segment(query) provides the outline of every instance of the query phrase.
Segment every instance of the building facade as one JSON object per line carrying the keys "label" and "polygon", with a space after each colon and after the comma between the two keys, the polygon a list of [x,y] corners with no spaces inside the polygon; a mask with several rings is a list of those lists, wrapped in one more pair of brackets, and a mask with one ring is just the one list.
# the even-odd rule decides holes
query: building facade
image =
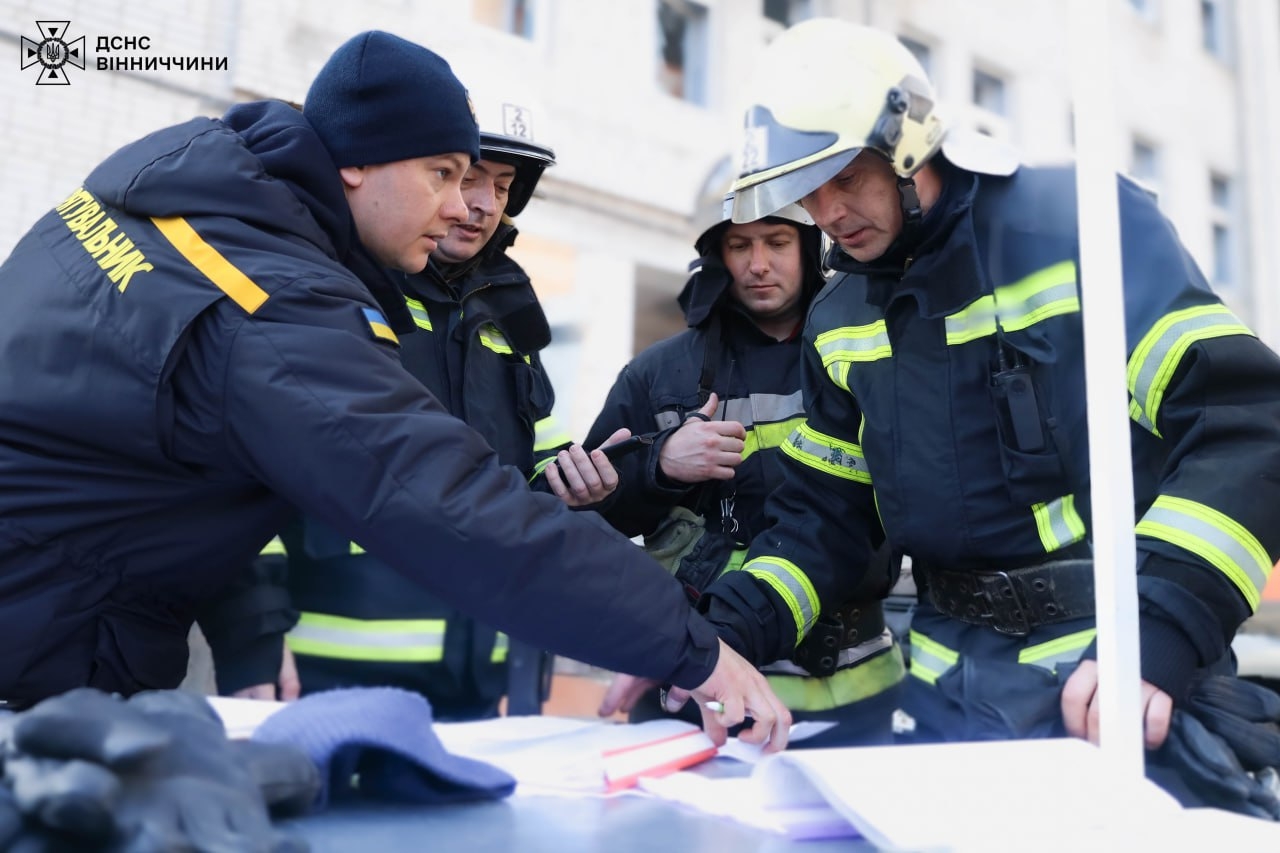
{"label": "building facade", "polygon": [[[477,95],[513,98],[531,106],[536,135],[559,155],[518,224],[522,233],[512,253],[527,266],[547,308],[556,339],[546,359],[557,385],[560,416],[574,435],[583,436],[621,366],[639,349],[683,325],[674,301],[691,256],[693,206],[709,169],[731,150],[754,53],[790,22],[823,14],[868,23],[897,33],[927,67],[950,119],[1008,140],[1031,162],[1055,162],[1072,156],[1072,127],[1067,4],[1011,0],[441,0],[281,0],[267,5],[230,0],[0,0],[0,109],[0,179],[9,196],[0,213],[0,258],[36,218],[77,186],[84,174],[113,149],[150,131],[201,114],[216,115],[236,101],[267,97],[300,101],[312,76],[335,46],[357,31],[378,27],[420,42],[443,54]],[[1097,59],[1114,67],[1116,114],[1114,163],[1158,191],[1165,212],[1226,301],[1273,347],[1280,347],[1280,89],[1280,0],[1104,0],[1114,44]],[[50,22],[59,25],[69,56],[39,56]],[[46,79],[61,57],[61,79]]]}

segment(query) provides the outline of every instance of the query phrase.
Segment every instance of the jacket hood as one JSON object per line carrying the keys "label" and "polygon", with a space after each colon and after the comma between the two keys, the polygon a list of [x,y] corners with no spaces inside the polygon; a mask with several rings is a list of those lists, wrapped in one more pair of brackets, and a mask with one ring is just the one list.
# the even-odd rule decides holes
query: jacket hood
{"label": "jacket hood", "polygon": [[199,118],[155,132],[116,151],[88,176],[85,187],[112,206],[140,217],[197,216],[226,216],[273,233],[285,233],[310,243],[358,276],[374,295],[398,332],[413,326],[392,276],[360,245],[336,165],[311,126],[299,111],[281,101],[258,101],[234,106],[221,119]]}
{"label": "jacket hood", "polygon": [[[726,304],[732,278],[720,257],[720,236],[710,229],[698,240],[696,247],[703,253],[689,265],[691,274],[677,298],[689,328],[703,325],[717,307]],[[797,228],[800,234],[804,279],[802,289],[802,306],[806,312],[809,304],[826,282],[821,266],[822,252],[821,231],[815,226],[802,226],[788,220],[778,219]],[[726,221],[720,224],[722,230],[730,224]]]}

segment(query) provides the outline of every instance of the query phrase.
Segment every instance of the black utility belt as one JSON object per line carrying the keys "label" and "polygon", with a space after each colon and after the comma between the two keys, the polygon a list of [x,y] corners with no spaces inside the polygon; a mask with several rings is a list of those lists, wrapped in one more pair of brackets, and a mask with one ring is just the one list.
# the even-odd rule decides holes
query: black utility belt
{"label": "black utility belt", "polygon": [[1035,627],[1095,616],[1095,591],[1092,559],[1067,559],[1017,569],[990,571],[953,571],[925,565],[916,567],[916,579],[922,578],[930,602],[938,612],[966,623],[990,627],[1003,634],[1026,637]]}
{"label": "black utility belt", "polygon": [[834,613],[823,613],[796,649],[792,660],[815,677],[829,677],[837,671],[841,651],[856,646],[880,636],[885,628],[882,604],[878,601],[849,603]]}

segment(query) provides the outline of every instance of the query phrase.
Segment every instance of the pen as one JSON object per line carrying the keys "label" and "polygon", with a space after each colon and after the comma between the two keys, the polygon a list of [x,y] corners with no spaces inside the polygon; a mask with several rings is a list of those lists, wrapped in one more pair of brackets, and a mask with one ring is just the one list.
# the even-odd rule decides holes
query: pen
{"label": "pen", "polygon": [[717,713],[723,713],[725,709],[723,703],[715,700],[711,700],[704,703],[704,707],[707,709]]}

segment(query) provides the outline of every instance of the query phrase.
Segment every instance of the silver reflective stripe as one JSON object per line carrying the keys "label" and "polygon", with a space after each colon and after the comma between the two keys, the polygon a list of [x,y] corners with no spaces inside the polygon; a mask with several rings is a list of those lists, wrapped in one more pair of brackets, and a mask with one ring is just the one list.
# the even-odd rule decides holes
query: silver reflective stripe
{"label": "silver reflective stripe", "polygon": [[286,636],[289,649],[298,654],[352,660],[399,662],[434,662],[442,659],[446,621],[437,619],[421,620],[360,620],[323,614],[305,612],[300,615],[299,622]]}
{"label": "silver reflective stripe", "polygon": [[1067,495],[1047,503],[1034,504],[1032,508],[1040,538],[1046,552],[1052,552],[1084,539],[1086,535],[1085,525],[1074,507],[1074,495]]}
{"label": "silver reflective stripe", "polygon": [[859,326],[836,328],[818,335],[814,343],[825,367],[829,368],[833,364],[839,362],[868,362],[892,357],[892,349],[884,320],[880,319],[870,324]]}
{"label": "silver reflective stripe", "polygon": [[1187,350],[1196,342],[1212,338],[1235,335],[1252,336],[1252,332],[1225,306],[1217,304],[1187,308],[1169,313],[1159,320],[1147,333],[1134,349],[1128,361],[1127,378],[1130,394],[1146,421],[1133,418],[1159,437],[1157,429],[1159,407],[1169,383]]}
{"label": "silver reflective stripe", "polygon": [[717,410],[716,417],[726,420],[736,420],[748,428],[758,423],[774,423],[787,420],[804,413],[802,392],[798,390],[793,393],[784,395],[774,394],[752,394],[747,398],[739,398],[728,400]]}
{"label": "silver reflective stripe", "polygon": [[1074,261],[1064,260],[1044,268],[1016,282],[997,287],[993,293],[980,298],[961,311],[947,317],[945,322],[948,345],[956,345],[995,334],[997,315],[1003,331],[1022,330],[1051,317],[1081,311],[1076,280],[1076,267]]}
{"label": "silver reflective stripe", "polygon": [[421,301],[406,296],[406,304],[415,323],[420,328],[427,331],[432,331],[433,329],[429,316],[425,307]]}
{"label": "silver reflective stripe", "polygon": [[1225,574],[1246,599],[1252,612],[1256,610],[1272,570],[1272,561],[1260,542],[1245,528],[1233,519],[1208,506],[1180,497],[1160,495],[1135,528],[1136,533],[1171,543],[1199,557]]}
{"label": "silver reflective stripe", "polygon": [[784,454],[807,466],[841,478],[869,484],[872,480],[862,449],[859,445],[839,440],[819,433],[805,423],[793,432],[781,447]]}
{"label": "silver reflective stripe", "polygon": [[1019,651],[1018,663],[1039,666],[1055,672],[1060,664],[1076,662],[1085,648],[1091,643],[1096,634],[1096,629],[1086,629],[1042,643],[1028,646]]}
{"label": "silver reflective stripe", "polygon": [[478,331],[479,338],[483,346],[499,354],[512,354],[513,350],[504,335],[492,324],[484,324]]}
{"label": "silver reflective stripe", "polygon": [[930,684],[934,684],[936,680],[960,659],[957,652],[912,629],[909,633],[910,653],[910,674]]}
{"label": "silver reflective stripe", "polygon": [[664,430],[678,425],[682,423],[682,419],[678,413],[673,411],[664,411],[655,414],[655,422],[658,430]]}
{"label": "silver reflective stripe", "polygon": [[769,556],[755,558],[746,563],[742,570],[767,583],[786,603],[795,621],[797,645],[812,627],[820,610],[820,603],[811,582],[796,564],[782,558]]}

